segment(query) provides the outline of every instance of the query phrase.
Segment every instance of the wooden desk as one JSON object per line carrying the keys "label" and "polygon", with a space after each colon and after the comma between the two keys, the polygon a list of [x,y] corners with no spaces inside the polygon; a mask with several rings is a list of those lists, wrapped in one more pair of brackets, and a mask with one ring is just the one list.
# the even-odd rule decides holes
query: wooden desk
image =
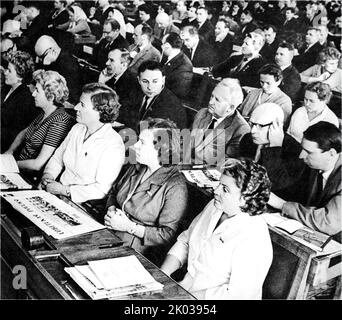
{"label": "wooden desk", "polygon": [[[165,285],[161,292],[154,292],[122,297],[118,299],[186,299],[191,300],[195,299],[190,293],[185,290],[142,255],[128,247],[121,247],[100,249],[99,245],[105,243],[114,243],[119,240],[110,230],[105,229],[63,240],[57,241],[45,235],[45,244],[37,250],[26,250],[21,244],[21,233],[24,228],[33,225],[27,219],[9,208],[2,208],[1,219],[1,262],[2,266],[1,281],[2,298],[21,299],[90,299],[64,271],[64,267],[76,264],[84,264],[90,260],[103,259],[131,255],[135,255],[156,280]],[[27,290],[13,290],[12,283],[14,276],[12,269],[18,265],[25,266],[27,273]]]}

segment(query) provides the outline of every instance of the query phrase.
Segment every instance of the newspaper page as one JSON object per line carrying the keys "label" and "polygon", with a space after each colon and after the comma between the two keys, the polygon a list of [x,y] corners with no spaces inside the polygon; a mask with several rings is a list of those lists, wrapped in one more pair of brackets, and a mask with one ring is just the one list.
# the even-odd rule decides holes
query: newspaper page
{"label": "newspaper page", "polygon": [[26,190],[28,191],[1,192],[0,195],[7,201],[17,210],[47,234],[58,240],[67,238],[105,228],[105,226],[97,222],[86,214],[86,213],[71,206],[55,196],[42,190]]}

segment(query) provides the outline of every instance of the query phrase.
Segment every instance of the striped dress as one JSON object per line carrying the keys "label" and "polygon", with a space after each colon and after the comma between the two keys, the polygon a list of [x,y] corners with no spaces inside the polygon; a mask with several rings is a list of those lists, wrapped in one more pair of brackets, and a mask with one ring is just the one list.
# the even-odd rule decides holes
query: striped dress
{"label": "striped dress", "polygon": [[18,159],[19,160],[36,159],[39,154],[43,145],[47,145],[56,148],[58,147],[67,135],[71,128],[75,122],[73,118],[62,108],[58,108],[47,117],[47,118],[42,121],[45,112],[41,112],[29,126],[27,130],[22,148],[19,154]]}

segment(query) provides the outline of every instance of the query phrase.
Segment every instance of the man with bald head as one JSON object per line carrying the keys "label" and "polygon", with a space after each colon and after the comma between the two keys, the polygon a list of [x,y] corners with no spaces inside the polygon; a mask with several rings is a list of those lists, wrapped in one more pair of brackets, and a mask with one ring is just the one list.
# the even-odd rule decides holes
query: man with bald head
{"label": "man with bald head", "polygon": [[303,162],[299,157],[301,150],[300,144],[293,138],[284,132],[283,128],[284,122],[284,113],[281,107],[274,103],[265,103],[256,107],[252,113],[249,122],[251,128],[251,132],[247,134],[241,139],[240,146],[240,150],[241,156],[250,158],[266,168],[267,172],[272,183],[272,191],[281,196],[292,197],[291,188],[300,178],[305,167]]}
{"label": "man with bald head", "polygon": [[154,37],[162,41],[164,36],[172,32],[179,34],[180,32],[179,28],[174,25],[171,20],[170,16],[164,12],[160,12],[156,17],[156,23],[154,29]]}
{"label": "man with bald head", "polygon": [[42,35],[37,41],[35,45],[35,52],[39,61],[38,67],[47,70],[52,70],[57,72],[61,75],[65,77],[69,91],[69,102],[73,104],[78,103],[80,95],[81,87],[80,74],[81,74],[79,66],[77,60],[67,51],[61,49],[53,38],[46,35]]}
{"label": "man with bald head", "polygon": [[225,157],[236,157],[240,156],[239,143],[242,137],[250,131],[250,127],[236,108],[240,105],[243,99],[243,94],[238,80],[228,78],[221,81],[214,89],[211,95],[208,107],[199,110],[195,117],[192,127],[191,138],[191,153],[192,163],[199,164],[219,165],[224,161]]}

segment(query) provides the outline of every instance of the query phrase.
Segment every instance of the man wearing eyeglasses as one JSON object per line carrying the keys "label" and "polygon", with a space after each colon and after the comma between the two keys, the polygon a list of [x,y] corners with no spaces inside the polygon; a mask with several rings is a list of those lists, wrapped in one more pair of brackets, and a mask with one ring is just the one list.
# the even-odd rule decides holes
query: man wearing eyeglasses
{"label": "man wearing eyeglasses", "polygon": [[265,103],[256,107],[252,113],[249,122],[251,128],[251,132],[246,134],[240,141],[240,152],[241,156],[250,158],[266,168],[269,177],[272,183],[272,191],[281,196],[286,196],[291,198],[295,196],[292,192],[292,186],[300,179],[305,167],[304,163],[299,157],[301,150],[300,144],[293,138],[284,132],[283,128],[284,122],[284,113],[281,107],[274,103]]}

